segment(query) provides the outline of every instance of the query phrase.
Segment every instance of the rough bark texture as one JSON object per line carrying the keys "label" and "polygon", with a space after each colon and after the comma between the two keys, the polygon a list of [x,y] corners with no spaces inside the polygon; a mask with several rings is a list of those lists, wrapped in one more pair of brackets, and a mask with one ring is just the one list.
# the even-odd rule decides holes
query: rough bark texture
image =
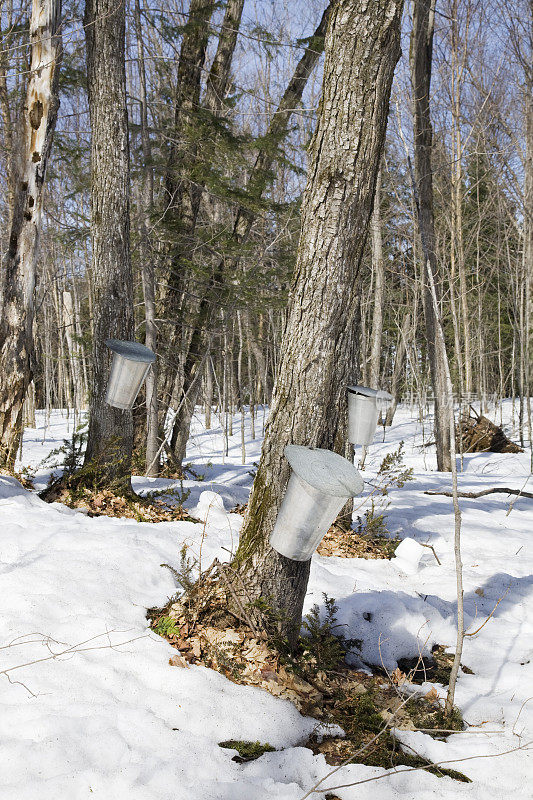
{"label": "rough bark texture", "polygon": [[[148,108],[143,36],[140,2],[135,0],[134,14],[137,43],[141,107],[140,111],[141,131],[141,145],[143,157],[143,175],[140,195],[139,250],[145,311],[145,345],[157,353],[157,332],[154,257],[150,247],[150,211],[153,206],[153,176],[151,143],[148,124]],[[157,364],[154,363],[148,373],[145,382],[146,412],[146,476],[155,477],[159,474],[160,461],[159,444],[159,408],[157,390]]]}
{"label": "rough bark texture", "polygon": [[204,67],[209,34],[209,22],[215,5],[214,0],[191,0],[187,24],[184,29],[179,59],[175,98],[174,129],[165,183],[166,193],[163,221],[171,233],[171,240],[168,246],[168,282],[162,302],[162,317],[168,324],[167,336],[169,363],[162,381],[162,394],[166,408],[162,408],[163,416],[169,404],[177,366],[180,371],[183,367],[183,358],[181,354],[186,351],[190,338],[190,326],[183,325],[183,313],[184,291],[187,287],[188,270],[184,267],[190,256],[202,192],[197,180],[191,183],[190,174],[196,159],[199,139],[194,130],[199,126],[199,116],[202,74]]}
{"label": "rough bark texture", "polygon": [[423,299],[426,335],[435,407],[435,433],[438,471],[451,471],[450,432],[454,428],[450,422],[453,411],[447,398],[445,369],[436,346],[437,326],[428,277],[428,267],[435,277],[438,272],[436,255],[433,204],[433,191],[431,158],[432,150],[432,131],[429,100],[430,96],[433,36],[434,0],[415,0],[413,10],[413,27],[411,41],[410,61],[413,92],[415,179],[415,186],[419,228],[423,253]]}
{"label": "rough bark texture", "polygon": [[33,0],[30,24],[31,66],[23,118],[23,159],[20,172],[13,186],[14,194],[8,252],[5,258],[0,327],[0,467],[13,468],[21,433],[23,404],[28,387],[32,379],[34,292],[36,267],[42,211],[43,187],[54,134],[59,104],[57,92],[61,51],[60,21],[61,13],[61,0]]}
{"label": "rough bark texture", "polygon": [[[2,119],[2,144],[4,149],[7,195],[7,202],[11,215],[14,207],[15,185],[15,154],[13,146],[13,124],[7,80],[8,57],[10,53],[10,43],[9,28],[5,35],[1,27],[2,20],[0,17],[0,40],[2,44],[0,51],[0,112]],[[0,306],[2,296],[0,290]]]}
{"label": "rough bark texture", "polygon": [[280,618],[280,631],[291,640],[298,634],[310,563],[294,562],[277,554],[268,542],[291,471],[282,451],[290,443],[332,449],[344,454],[346,438],[346,384],[354,380],[356,367],[354,325],[357,306],[358,275],[366,241],[385,134],[392,77],[400,51],[399,34],[402,0],[380,0],[370,4],[361,0],[341,0],[332,6],[326,41],[323,92],[317,128],[311,149],[310,170],[303,200],[300,242],[291,292],[288,316],[281,348],[281,360],[259,466],[235,562],[249,601],[263,598]]}
{"label": "rough bark texture", "polygon": [[224,106],[228,89],[230,83],[231,67],[234,52],[244,4],[244,0],[228,0],[219,38],[217,49],[209,73],[206,85],[205,100],[205,106],[213,114],[220,113]]}
{"label": "rough bark texture", "polygon": [[85,464],[93,464],[98,470],[100,479],[113,481],[127,490],[130,486],[130,469],[133,438],[132,413],[108,406],[104,400],[111,361],[110,353],[104,342],[108,338],[134,340],[132,272],[130,254],[129,191],[129,157],[124,58],[125,7],[114,0],[87,0],[85,15],[89,104],[92,135],[91,164],[92,195],[91,221],[93,300],[93,381],[90,407],[89,430]]}

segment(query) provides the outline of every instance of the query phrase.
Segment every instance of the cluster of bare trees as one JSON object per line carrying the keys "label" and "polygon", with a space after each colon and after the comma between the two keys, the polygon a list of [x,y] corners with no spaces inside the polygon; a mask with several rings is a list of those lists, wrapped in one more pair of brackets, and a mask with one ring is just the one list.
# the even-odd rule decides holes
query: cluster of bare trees
{"label": "cluster of bare trees", "polygon": [[[5,0],[1,3],[0,90],[3,201],[0,343],[0,465],[12,468],[20,437],[25,399],[34,396],[37,406],[90,405],[87,459],[99,463],[107,477],[127,478],[133,446],[145,453],[147,474],[156,475],[162,458],[182,466],[194,408],[203,401],[208,420],[214,403],[227,413],[273,401],[273,422],[298,439],[298,413],[289,394],[304,398],[305,438],[339,449],[341,420],[336,410],[345,381],[359,378],[403,396],[434,399],[438,468],[449,471],[453,409],[447,399],[445,371],[436,344],[442,327],[455,395],[461,400],[518,397],[521,438],[531,429],[530,388],[533,233],[532,2],[414,0],[403,15],[399,4],[385,3],[367,11],[356,1],[293,3],[292,14],[251,0],[203,0],[151,6],[139,0],[121,5],[94,0],[63,13],[58,0],[17,5]],[[104,342],[106,338],[142,339],[159,354],[133,418],[106,405],[102,399],[110,360]],[[342,69],[342,45],[334,62],[321,61],[326,36],[344,36],[351,24],[381,40],[393,66],[372,65],[372,38],[357,37],[369,50],[347,50],[342,95],[328,96],[328,81]],[[281,485],[286,478],[275,457],[267,471]],[[398,62],[392,42],[398,29],[406,42]],[[311,307],[314,317],[306,327],[302,310]],[[369,71],[360,75],[355,66],[362,58]],[[329,138],[337,150],[316,143]],[[356,162],[343,163],[355,147]],[[322,270],[324,286],[313,291]],[[372,109],[363,108],[372,90]]]}

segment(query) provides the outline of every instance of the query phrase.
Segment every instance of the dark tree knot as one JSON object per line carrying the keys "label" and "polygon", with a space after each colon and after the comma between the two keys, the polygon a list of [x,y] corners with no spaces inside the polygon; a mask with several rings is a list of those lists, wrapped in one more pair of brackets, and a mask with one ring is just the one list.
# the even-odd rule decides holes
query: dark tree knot
{"label": "dark tree knot", "polygon": [[30,110],[29,115],[30,123],[32,127],[36,130],[39,128],[42,120],[44,109],[42,102],[38,100],[33,103],[33,104]]}

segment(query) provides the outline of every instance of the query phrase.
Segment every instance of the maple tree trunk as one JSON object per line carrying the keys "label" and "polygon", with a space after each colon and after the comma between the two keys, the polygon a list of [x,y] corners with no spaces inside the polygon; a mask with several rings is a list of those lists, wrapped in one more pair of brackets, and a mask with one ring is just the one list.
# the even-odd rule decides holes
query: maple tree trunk
{"label": "maple tree trunk", "polygon": [[354,380],[357,362],[354,323],[358,301],[358,276],[366,242],[385,135],[392,78],[400,51],[399,34],[402,0],[378,0],[370,5],[362,0],[343,0],[333,5],[326,36],[323,93],[316,132],[310,149],[310,167],[302,207],[301,233],[278,372],[260,462],[234,564],[238,574],[237,590],[244,585],[247,602],[263,600],[278,618],[278,632],[293,645],[298,635],[311,562],[295,562],[275,552],[268,543],[291,471],[283,453],[288,443],[346,451],[346,385]]}
{"label": "maple tree trunk", "polygon": [[60,30],[61,0],[33,0],[30,25],[31,63],[23,118],[23,142],[21,172],[13,182],[13,203],[8,251],[5,257],[0,325],[0,468],[13,469],[22,429],[23,403],[32,378],[33,342],[34,293],[45,176],[52,145],[59,104],[57,91],[62,48]]}
{"label": "maple tree trunk", "polygon": [[85,465],[94,467],[99,481],[114,482],[116,488],[130,490],[131,457],[133,442],[132,413],[109,406],[104,400],[112,355],[105,344],[105,339],[134,340],[133,287],[130,252],[129,191],[129,155],[124,52],[125,26],[125,7],[114,0],[87,0],[85,16],[89,105],[92,135],[91,144],[91,225],[93,297],[93,382],[91,395],[88,438]]}

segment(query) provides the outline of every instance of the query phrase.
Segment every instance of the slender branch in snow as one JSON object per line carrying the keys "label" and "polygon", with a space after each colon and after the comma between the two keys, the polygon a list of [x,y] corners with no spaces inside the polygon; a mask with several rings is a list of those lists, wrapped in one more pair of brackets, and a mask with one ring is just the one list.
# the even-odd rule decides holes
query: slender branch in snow
{"label": "slender branch in snow", "polygon": [[[503,487],[496,487],[487,489],[477,492],[457,492],[458,497],[474,499],[496,493],[502,493],[533,499],[533,493],[515,489]],[[449,497],[453,497],[453,492],[441,491],[430,491],[428,490],[423,493],[429,495],[439,495]]]}
{"label": "slender branch in snow", "polygon": [[[40,663],[52,660],[66,659],[80,653],[104,649],[110,649],[114,650],[124,645],[146,638],[150,638],[149,634],[143,634],[124,641],[113,643],[110,638],[110,634],[119,632],[115,629],[112,629],[96,635],[71,646],[66,646],[61,650],[57,652],[52,651],[52,644],[66,644],[56,641],[51,637],[43,635],[41,640],[32,639],[25,642],[18,642],[16,638],[12,643],[1,647],[1,649],[7,649],[13,646],[17,646],[24,643],[29,644],[42,642],[46,646],[50,654],[41,658],[35,659],[0,670],[0,676],[4,676],[12,684],[18,684],[23,686],[33,697],[37,696],[28,686],[20,681],[14,681],[11,677],[10,673],[20,669]],[[108,644],[91,645],[89,644],[102,637],[107,637]],[[28,634],[28,636],[33,636],[37,634]]]}
{"label": "slender branch in snow", "polygon": [[461,661],[464,639],[464,599],[461,552],[461,513],[458,500],[458,484],[455,439],[455,423],[453,411],[453,390],[445,341],[437,299],[432,268],[429,257],[427,263],[427,273],[433,308],[435,320],[436,343],[440,350],[440,360],[445,370],[445,387],[447,398],[441,398],[450,404],[451,412],[449,416],[450,455],[452,472],[452,494],[453,498],[455,530],[454,537],[454,549],[456,573],[457,601],[457,637],[455,655],[450,675],[445,710],[447,716],[451,715],[453,709],[456,683]]}
{"label": "slender branch in snow", "polygon": [[[500,753],[488,754],[481,754],[455,759],[444,760],[414,767],[408,767],[404,769],[396,769],[390,770],[379,775],[345,784],[320,789],[319,792],[329,792],[343,788],[347,788],[404,773],[431,769],[439,766],[455,764],[482,758],[496,758],[510,754],[518,751],[529,750],[533,747],[533,739],[516,747]],[[308,797],[311,793],[315,792],[314,787],[309,793],[303,796],[300,800]]]}

